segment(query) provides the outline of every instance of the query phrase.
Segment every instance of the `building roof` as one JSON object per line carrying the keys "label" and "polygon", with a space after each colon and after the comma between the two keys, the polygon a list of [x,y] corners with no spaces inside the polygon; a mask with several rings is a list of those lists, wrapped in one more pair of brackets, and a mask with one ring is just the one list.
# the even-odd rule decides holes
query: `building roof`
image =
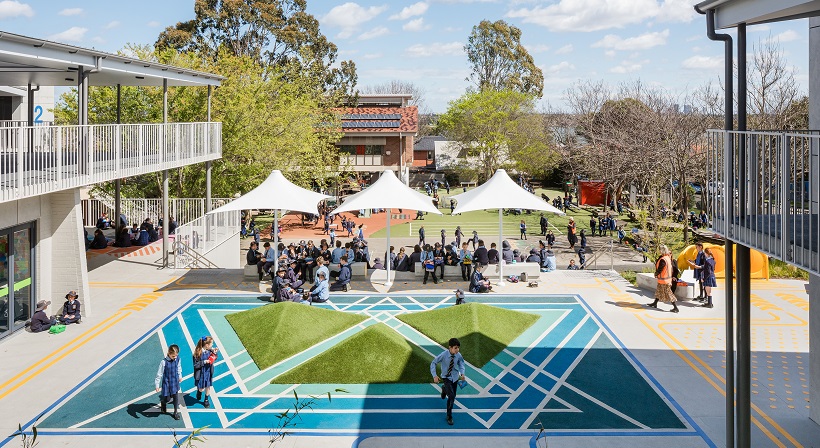
{"label": "building roof", "polygon": [[88,76],[89,85],[100,86],[113,86],[117,84],[131,86],[161,86],[166,78],[169,86],[188,86],[207,85],[218,86],[223,77],[217,75],[108,53],[0,31],[0,85],[11,86],[24,86],[28,84],[47,86],[76,86],[78,79],[78,69],[99,71]]}
{"label": "building roof", "polygon": [[390,134],[405,133],[410,134],[418,131],[418,110],[416,106],[408,107],[368,107],[346,108],[339,109],[342,120],[342,130],[346,135],[367,134]]}
{"label": "building roof", "polygon": [[440,141],[446,141],[447,139],[442,136],[424,136],[415,140],[413,149],[416,151],[435,151],[435,142]]}
{"label": "building roof", "polygon": [[704,13],[709,10],[715,10],[715,26],[719,29],[732,28],[743,22],[749,25],[792,20],[820,15],[820,0],[706,0],[696,4],[695,9],[699,12]]}

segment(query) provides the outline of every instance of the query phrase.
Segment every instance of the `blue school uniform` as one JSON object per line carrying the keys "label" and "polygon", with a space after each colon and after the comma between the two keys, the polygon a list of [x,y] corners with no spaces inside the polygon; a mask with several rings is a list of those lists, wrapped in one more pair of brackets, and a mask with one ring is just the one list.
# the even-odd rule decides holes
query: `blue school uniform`
{"label": "blue school uniform", "polygon": [[157,376],[155,380],[155,386],[160,389],[160,395],[163,397],[171,397],[180,391],[180,384],[182,377],[182,373],[179,358],[172,360],[166,356],[160,363]]}
{"label": "blue school uniform", "polygon": [[194,377],[197,389],[202,389],[212,386],[213,368],[213,364],[204,362],[213,354],[210,350],[203,350],[199,358],[194,355]]}

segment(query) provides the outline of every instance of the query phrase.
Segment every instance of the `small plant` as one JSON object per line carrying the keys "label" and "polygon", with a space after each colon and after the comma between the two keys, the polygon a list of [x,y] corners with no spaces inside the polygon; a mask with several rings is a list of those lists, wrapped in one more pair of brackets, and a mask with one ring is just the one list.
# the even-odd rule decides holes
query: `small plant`
{"label": "small plant", "polygon": [[[313,406],[325,395],[327,396],[329,403],[332,399],[331,392],[327,392],[321,395],[311,395],[306,398],[300,398],[294,389],[294,403],[292,409],[288,409],[277,415],[278,423],[274,428],[268,431],[270,436],[269,447],[273,446],[284,439],[286,436],[291,434],[290,429],[297,426],[297,419],[301,420],[300,413],[305,409],[313,410]],[[336,388],[334,392],[341,393],[347,393],[345,389]]]}
{"label": "small plant", "polygon": [[547,441],[545,429],[539,417],[538,422],[534,424],[539,428],[534,440],[536,447],[543,448],[548,448],[548,441]]}
{"label": "small plant", "polygon": [[13,438],[19,436],[21,440],[21,446],[24,448],[32,448],[38,445],[37,438],[38,432],[36,426],[32,426],[30,435],[23,431],[22,425],[18,423],[18,430],[12,434]]}
{"label": "small plant", "polygon": [[189,435],[184,437],[180,438],[174,429],[171,429],[175,448],[195,448],[197,447],[196,443],[204,442],[206,439],[201,433],[209,426],[205,426],[193,430]]}

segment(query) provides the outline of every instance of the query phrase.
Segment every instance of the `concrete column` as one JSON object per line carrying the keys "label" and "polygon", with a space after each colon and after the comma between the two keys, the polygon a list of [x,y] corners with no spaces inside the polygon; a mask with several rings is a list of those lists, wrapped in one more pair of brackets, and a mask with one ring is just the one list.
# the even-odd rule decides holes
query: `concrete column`
{"label": "concrete column", "polygon": [[[816,50],[820,49],[820,17],[809,18],[809,129],[817,129],[820,124],[820,85],[820,58]],[[815,305],[809,307],[809,341],[810,353],[809,378],[820,378],[820,335],[820,276],[810,275],[809,292],[809,301]],[[820,425],[820,381],[810,381],[810,418]],[[814,162],[820,154],[816,145],[812,145],[811,152],[811,158]],[[811,182],[815,193],[811,196],[817,198],[817,182]],[[819,213],[813,203],[811,214]]]}
{"label": "concrete column", "polygon": [[[93,313],[93,304],[88,283],[88,276],[80,195],[80,189],[71,189],[47,195],[49,201],[41,206],[49,213],[43,212],[42,228],[38,229],[38,245],[43,244],[51,250],[37,251],[38,263],[44,278],[40,282],[39,296],[52,300],[52,310],[58,309],[61,297],[70,290],[76,290],[82,303],[84,317]],[[50,277],[50,291],[42,286]]]}
{"label": "concrete column", "polygon": [[162,175],[162,188],[163,190],[162,205],[163,227],[162,225],[163,235],[163,249],[162,266],[168,268],[169,239],[169,234],[168,236],[169,228],[169,181],[168,170],[163,170]]}

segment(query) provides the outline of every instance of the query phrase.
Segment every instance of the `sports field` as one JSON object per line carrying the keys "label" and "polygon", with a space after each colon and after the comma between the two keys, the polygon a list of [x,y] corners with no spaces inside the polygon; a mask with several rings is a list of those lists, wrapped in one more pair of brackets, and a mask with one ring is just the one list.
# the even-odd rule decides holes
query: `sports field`
{"label": "sports field", "polygon": [[[267,304],[255,295],[196,296],[47,409],[37,424],[41,431],[66,436],[88,434],[168,434],[168,427],[193,428],[208,426],[207,433],[265,433],[278,424],[275,415],[292,406],[294,390],[301,396],[344,388],[348,393],[333,393],[332,402],[322,398],[312,411],[305,411],[295,433],[330,435],[396,433],[424,435],[440,431],[493,435],[526,435],[541,423],[553,434],[692,436],[706,437],[689,416],[678,406],[578,296],[527,295],[470,297],[473,301],[538,315],[539,319],[483,367],[467,366],[468,386],[460,390],[454,410],[456,427],[446,426],[443,403],[436,384],[272,384],[271,380],[304,364],[370,326],[382,322],[432,357],[444,348],[396,318],[400,315],[451,306],[455,298],[442,295],[342,295],[322,307],[363,315],[366,320],[261,371],[248,354],[225,316]],[[189,361],[197,337],[212,334],[223,355],[215,367],[215,392],[210,410],[194,399],[190,362],[184,362],[183,390],[187,393],[181,422],[159,414],[153,381],[158,363],[170,343],[180,344],[182,361]]]}

